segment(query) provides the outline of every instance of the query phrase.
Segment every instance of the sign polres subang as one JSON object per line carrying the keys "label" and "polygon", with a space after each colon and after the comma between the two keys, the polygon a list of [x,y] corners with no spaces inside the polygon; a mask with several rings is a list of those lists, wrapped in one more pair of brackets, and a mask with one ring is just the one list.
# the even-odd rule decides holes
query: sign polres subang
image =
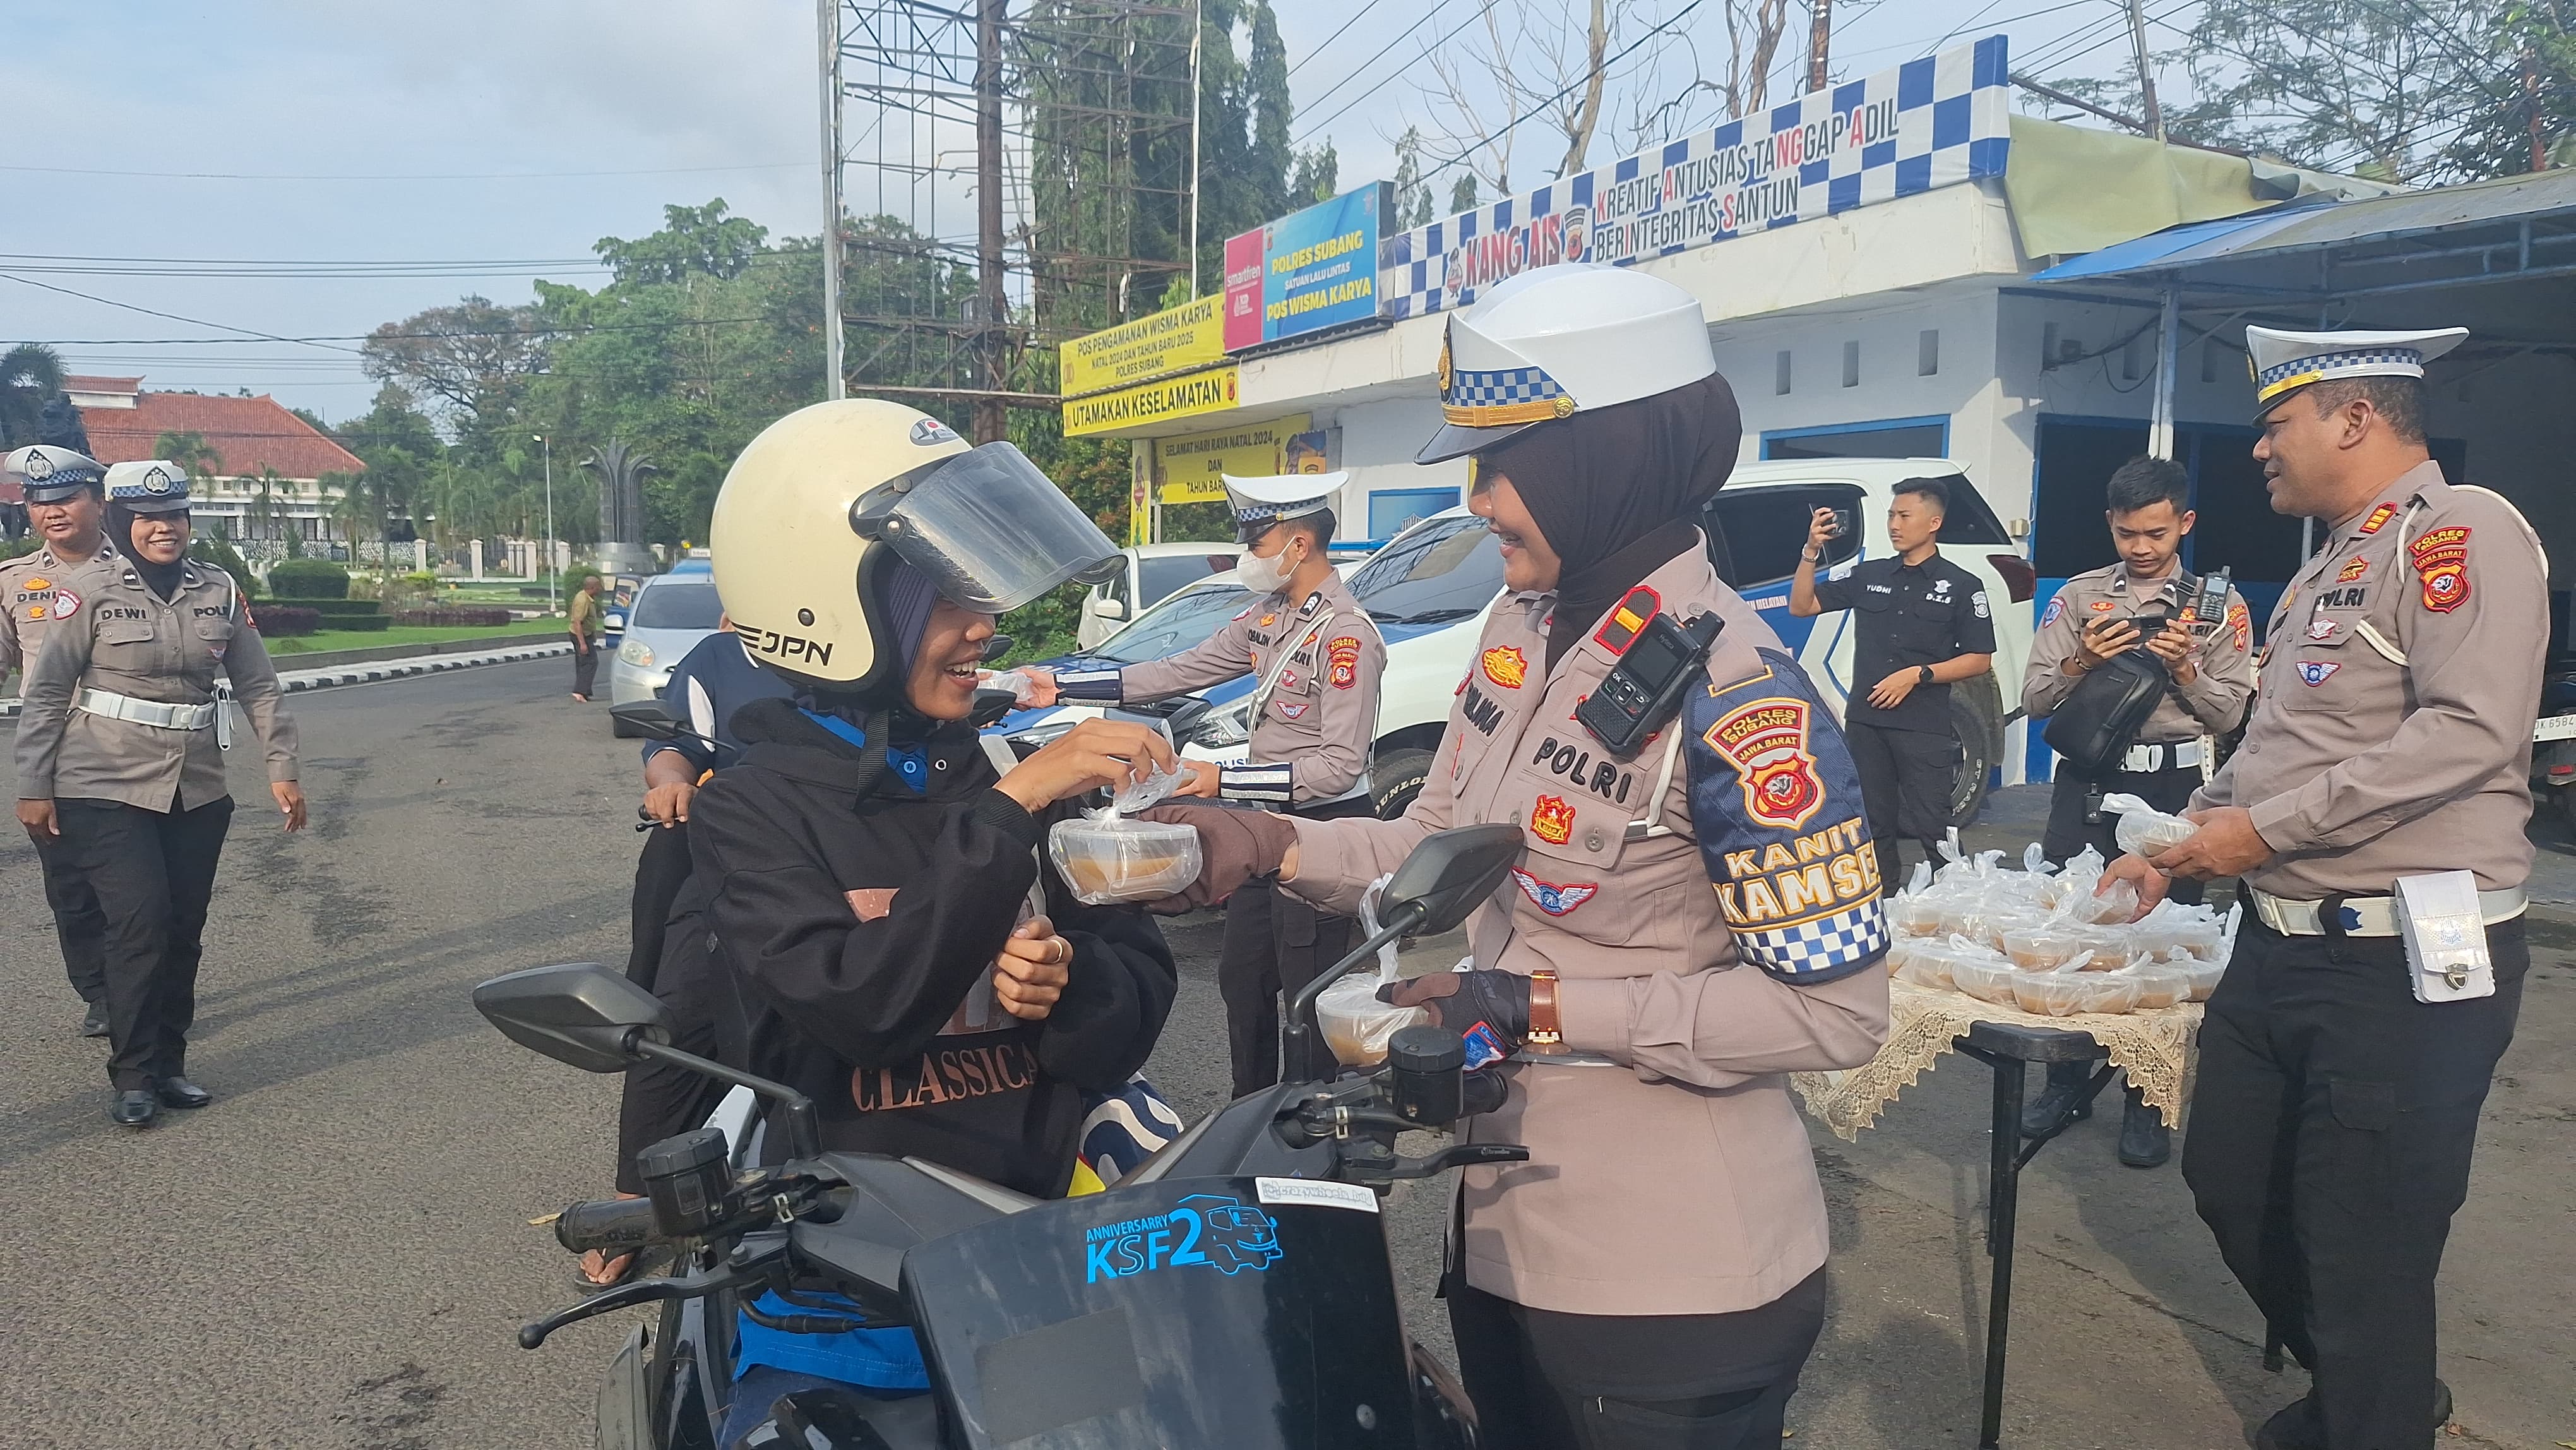
{"label": "sign polres subang", "polygon": [[1385,182],[1372,182],[1228,240],[1226,251],[1225,347],[1230,351],[1378,316],[1380,242],[1390,213],[1392,190]]}
{"label": "sign polres subang", "polygon": [[1999,35],[1828,89],[1513,197],[1389,238],[1380,251],[1380,314],[1398,319],[1472,303],[1481,289],[1531,268],[1563,262],[1626,264],[2002,172],[2009,135],[2007,42]]}

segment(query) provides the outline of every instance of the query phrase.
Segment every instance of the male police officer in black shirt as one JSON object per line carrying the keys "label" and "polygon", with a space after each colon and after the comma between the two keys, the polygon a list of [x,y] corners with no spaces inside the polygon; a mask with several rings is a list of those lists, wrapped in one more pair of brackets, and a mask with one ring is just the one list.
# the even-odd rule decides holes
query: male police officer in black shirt
{"label": "male police officer in black shirt", "polygon": [[1990,604],[1977,577],[1940,556],[1936,543],[1947,511],[1948,485],[1928,476],[1897,483],[1887,520],[1893,556],[1859,562],[1843,580],[1816,580],[1823,545],[1837,530],[1835,510],[1817,508],[1792,586],[1790,611],[1801,618],[1850,608],[1857,611],[1852,682],[1845,710],[1845,731],[1858,772],[1873,838],[1882,845],[1882,870],[1892,878],[1899,865],[1900,839],[1916,840],[1929,860],[1948,827],[1952,783],[1963,754],[1949,710],[1949,685],[1987,672],[1995,646]]}

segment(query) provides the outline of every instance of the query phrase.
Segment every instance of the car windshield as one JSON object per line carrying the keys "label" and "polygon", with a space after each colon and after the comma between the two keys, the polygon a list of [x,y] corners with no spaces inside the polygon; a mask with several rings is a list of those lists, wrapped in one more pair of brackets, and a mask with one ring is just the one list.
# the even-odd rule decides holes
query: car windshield
{"label": "car windshield", "polygon": [[630,629],[716,630],[722,608],[716,587],[711,583],[657,582],[638,592],[629,622]]}
{"label": "car windshield", "polygon": [[1142,558],[1139,562],[1139,585],[1142,605],[1150,605],[1159,602],[1178,590],[1212,574],[1234,569],[1237,557],[1232,550],[1212,550],[1207,553]]}
{"label": "car windshield", "polygon": [[1248,604],[1250,592],[1235,583],[1206,585],[1177,594],[1151,608],[1095,649],[1085,652],[1089,657],[1122,665],[1166,658],[1204,642]]}
{"label": "car windshield", "polygon": [[1350,589],[1377,622],[1397,624],[1432,624],[1466,618],[1479,612],[1502,591],[1504,567],[1498,543],[1481,517],[1463,515],[1430,519],[1402,535],[1376,554],[1350,578]]}

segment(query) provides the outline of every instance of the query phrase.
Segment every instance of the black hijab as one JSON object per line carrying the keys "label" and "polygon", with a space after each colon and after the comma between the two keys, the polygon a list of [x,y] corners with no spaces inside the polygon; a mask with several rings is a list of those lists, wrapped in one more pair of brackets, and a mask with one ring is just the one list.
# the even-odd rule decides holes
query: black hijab
{"label": "black hijab", "polygon": [[1668,392],[1530,428],[1481,457],[1479,467],[1506,475],[1561,563],[1557,603],[1547,646],[1548,669],[1641,579],[1693,546],[1699,508],[1723,486],[1736,459],[1742,431],[1739,408],[1723,375],[1716,374]]}
{"label": "black hijab", "polygon": [[187,561],[184,550],[181,557],[165,565],[152,562],[132,540],[133,527],[140,517],[120,503],[110,502],[106,511],[109,537],[116,553],[126,560],[155,596],[165,601],[171,599],[180,585]]}

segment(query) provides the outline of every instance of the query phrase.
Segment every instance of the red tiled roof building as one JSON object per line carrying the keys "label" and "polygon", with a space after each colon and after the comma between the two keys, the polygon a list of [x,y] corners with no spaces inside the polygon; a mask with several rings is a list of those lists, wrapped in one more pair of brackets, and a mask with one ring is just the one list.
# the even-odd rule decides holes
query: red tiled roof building
{"label": "red tiled roof building", "polygon": [[268,395],[249,397],[141,390],[141,379],[74,376],[65,379],[65,392],[78,408],[95,457],[105,464],[159,458],[158,444],[165,434],[197,433],[222,461],[213,475],[192,482],[192,513],[202,530],[218,523],[235,539],[253,538],[249,491],[234,481],[271,470],[294,486],[282,489],[274,506],[283,523],[311,541],[326,537],[330,502],[317,484],[324,475],[362,473],[364,462]]}

